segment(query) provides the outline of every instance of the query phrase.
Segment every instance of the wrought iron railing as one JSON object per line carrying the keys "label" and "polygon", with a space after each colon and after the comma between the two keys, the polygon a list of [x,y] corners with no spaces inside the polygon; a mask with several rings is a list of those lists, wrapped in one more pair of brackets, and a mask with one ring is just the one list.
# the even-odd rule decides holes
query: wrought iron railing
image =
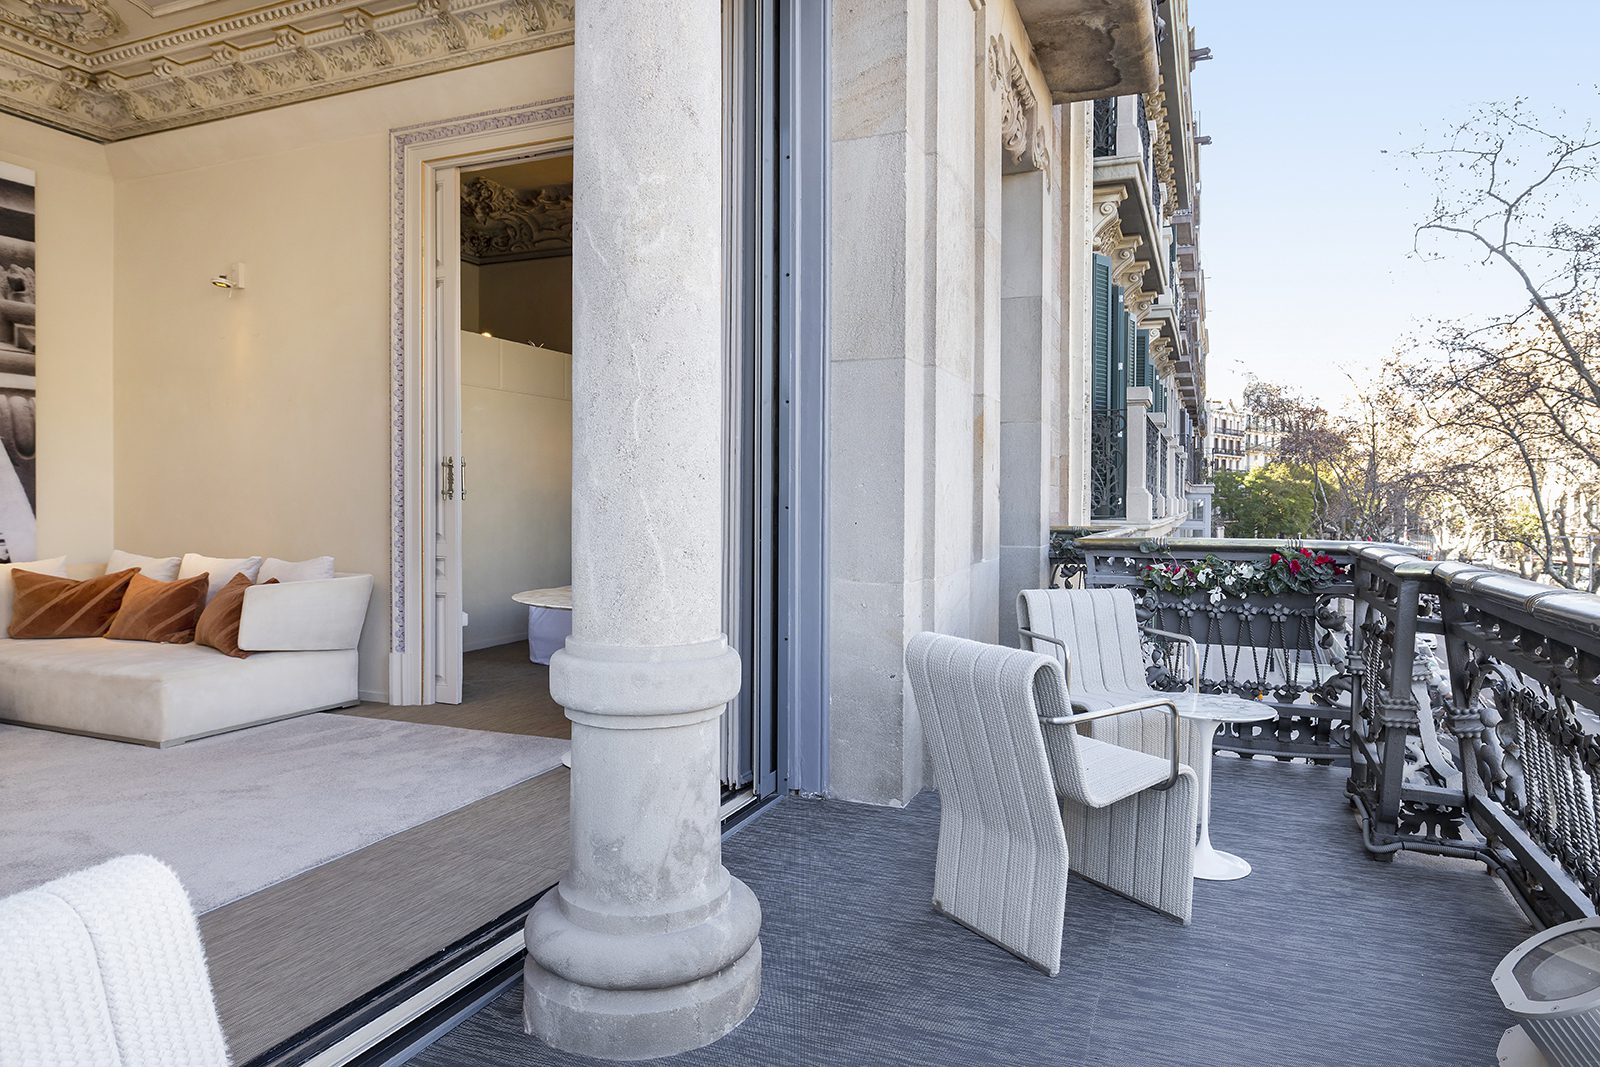
{"label": "wrought iron railing", "polygon": [[1091,517],[1097,520],[1118,519],[1126,516],[1127,476],[1127,416],[1125,410],[1097,411],[1093,414],[1091,428],[1090,477]]}
{"label": "wrought iron railing", "polygon": [[[1354,704],[1351,794],[1363,814],[1371,847],[1391,852],[1406,849],[1474,854],[1497,869],[1536,919],[1547,923],[1594,913],[1600,904],[1600,662],[1600,597],[1535,583],[1502,571],[1460,563],[1428,561],[1408,553],[1365,547],[1356,550],[1357,651],[1365,666]],[[1407,662],[1427,683],[1403,685]]]}
{"label": "wrought iron railing", "polygon": [[[1138,599],[1141,616],[1159,629],[1191,635],[1198,643],[1201,690],[1263,701],[1278,710],[1277,721],[1222,729],[1217,746],[1245,757],[1301,758],[1320,763],[1344,762],[1349,759],[1350,671],[1345,662],[1352,587],[1343,582],[1309,594],[1213,596],[1206,590],[1177,594],[1148,587],[1144,578],[1147,567],[1191,564],[1212,558],[1227,566],[1263,564],[1280,543],[1184,538],[1165,543],[1134,538],[1100,536],[1076,539],[1075,548],[1084,555],[1085,586],[1130,588]],[[1183,689],[1191,680],[1176,647],[1151,645],[1151,683],[1160,688]],[[1315,551],[1348,562],[1345,543],[1312,543]]]}
{"label": "wrought iron railing", "polygon": [[1138,131],[1140,135],[1144,169],[1151,186],[1155,185],[1150,127],[1144,95],[1137,95],[1136,100],[1137,110],[1136,114]]}
{"label": "wrought iron railing", "polygon": [[1152,500],[1152,517],[1158,519],[1164,517],[1164,495],[1161,488],[1161,468],[1160,455],[1163,450],[1161,436],[1154,426],[1147,424],[1145,436],[1145,488]]}
{"label": "wrought iron railing", "polygon": [[1094,101],[1092,139],[1094,157],[1109,157],[1117,154],[1117,97],[1101,98]]}
{"label": "wrought iron railing", "polygon": [[[1288,546],[1343,565],[1347,574],[1311,591],[1228,595],[1209,590],[1175,592],[1145,577],[1151,566],[1259,565],[1287,546],[1271,541],[1192,539],[1163,542],[1101,535],[1068,538],[1087,587],[1124,586],[1136,593],[1142,615],[1158,628],[1192,636],[1197,641],[1200,688],[1263,701],[1278,710],[1277,720],[1220,732],[1217,748],[1244,756],[1350,764],[1348,793],[1358,812],[1365,846],[1377,859],[1411,851],[1477,859],[1496,871],[1535,921],[1547,924],[1596,913],[1600,905],[1600,597],[1534,583],[1502,571],[1462,563],[1430,561],[1403,546],[1319,541]],[[1177,690],[1191,682],[1180,650],[1155,643],[1146,647],[1152,685]]]}

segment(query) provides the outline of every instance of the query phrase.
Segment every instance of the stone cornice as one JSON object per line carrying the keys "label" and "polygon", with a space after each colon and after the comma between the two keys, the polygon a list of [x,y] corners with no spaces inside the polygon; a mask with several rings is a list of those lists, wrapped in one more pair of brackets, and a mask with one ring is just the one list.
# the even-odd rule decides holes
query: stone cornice
{"label": "stone cornice", "polygon": [[[111,141],[568,44],[572,41],[573,0],[415,0],[376,16],[346,0],[295,0],[223,20],[93,53],[77,52],[0,21],[0,109],[100,141]],[[29,0],[0,0],[6,12]]]}

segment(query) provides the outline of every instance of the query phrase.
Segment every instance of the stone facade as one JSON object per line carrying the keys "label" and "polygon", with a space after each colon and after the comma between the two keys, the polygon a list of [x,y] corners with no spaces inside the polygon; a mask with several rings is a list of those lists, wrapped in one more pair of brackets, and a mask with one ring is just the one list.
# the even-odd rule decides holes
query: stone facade
{"label": "stone facade", "polygon": [[1079,18],[1150,18],[1151,5],[885,0],[839,1],[833,23],[830,489],[831,612],[830,792],[846,799],[902,805],[925,786],[921,731],[901,666],[905,641],[921,629],[1007,643],[1015,640],[1015,594],[1046,581],[1049,528],[1091,522],[1093,263],[1097,249],[1117,255],[1131,310],[1152,339],[1161,378],[1133,391],[1127,413],[1141,420],[1129,435],[1130,507],[1113,525],[1177,526],[1186,516],[1187,453],[1200,423],[1194,328],[1185,324],[1171,213],[1194,206],[1194,145],[1187,96],[1189,37],[1183,3],[1172,0],[1159,10],[1184,20],[1152,27],[1147,48],[1101,90],[1132,102],[1150,96],[1151,110],[1125,108],[1127,157],[1110,176],[1094,145],[1093,95],[1062,81],[1059,57],[1088,41]]}

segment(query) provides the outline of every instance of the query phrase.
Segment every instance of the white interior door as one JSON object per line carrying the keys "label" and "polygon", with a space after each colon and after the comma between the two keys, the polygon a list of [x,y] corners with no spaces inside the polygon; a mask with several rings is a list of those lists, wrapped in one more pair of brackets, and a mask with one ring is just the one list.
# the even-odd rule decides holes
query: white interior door
{"label": "white interior door", "polygon": [[463,593],[462,499],[465,491],[465,460],[461,452],[460,233],[460,169],[448,168],[436,172],[432,257],[434,272],[431,342],[436,403],[433,419],[435,470],[432,564],[433,605],[436,615],[433,667],[433,699],[437,702],[459,704],[462,699],[464,606]]}

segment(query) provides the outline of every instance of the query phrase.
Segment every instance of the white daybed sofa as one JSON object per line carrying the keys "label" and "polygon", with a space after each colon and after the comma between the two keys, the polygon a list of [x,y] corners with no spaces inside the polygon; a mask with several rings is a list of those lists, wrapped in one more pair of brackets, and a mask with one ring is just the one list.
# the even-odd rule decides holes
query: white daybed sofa
{"label": "white daybed sofa", "polygon": [[264,722],[358,703],[357,647],[374,580],[367,574],[338,574],[334,577],[254,586],[245,591],[238,645],[254,654],[245,659],[233,658],[207,646],[93,638],[30,640],[0,639],[0,721],[163,747]]}

